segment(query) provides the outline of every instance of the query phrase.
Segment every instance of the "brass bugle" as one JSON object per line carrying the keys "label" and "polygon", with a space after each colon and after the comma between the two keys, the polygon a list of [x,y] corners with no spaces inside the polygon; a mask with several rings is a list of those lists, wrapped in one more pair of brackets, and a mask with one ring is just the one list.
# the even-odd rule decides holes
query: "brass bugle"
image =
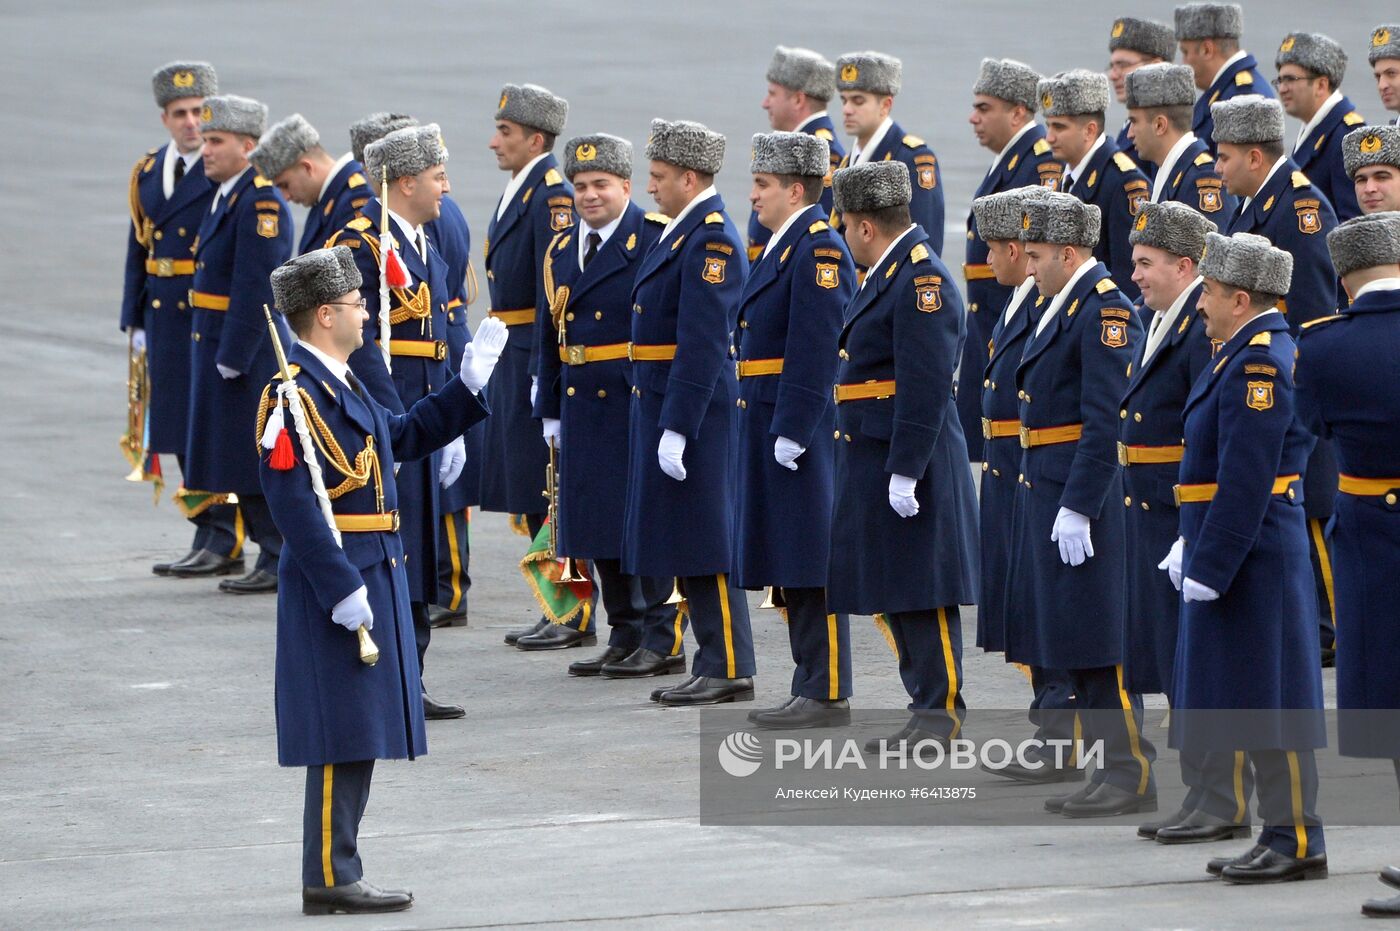
{"label": "brass bugle", "polygon": [[379,651],[366,628],[362,626],[357,630],[359,647],[359,657],[361,662],[369,666],[374,666],[379,660]]}
{"label": "brass bugle", "polygon": [[674,583],[673,591],[664,604],[672,605],[679,604],[686,600],[680,586],[680,580],[677,576]]}
{"label": "brass bugle", "polygon": [[775,590],[773,586],[768,586],[765,591],[765,596],[763,602],[758,606],[762,609],[775,609],[779,606],[775,603],[774,594]]}

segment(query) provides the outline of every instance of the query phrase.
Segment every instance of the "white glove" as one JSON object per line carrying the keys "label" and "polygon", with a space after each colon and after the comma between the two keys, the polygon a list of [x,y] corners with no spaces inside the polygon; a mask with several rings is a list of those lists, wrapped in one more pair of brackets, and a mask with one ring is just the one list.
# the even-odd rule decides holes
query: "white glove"
{"label": "white glove", "polygon": [[1220,593],[1188,577],[1183,579],[1181,589],[1184,602],[1189,603],[1194,601],[1207,602],[1216,600],[1220,597]]}
{"label": "white glove", "polygon": [[531,408],[533,408],[536,402],[538,393],[538,376],[531,376],[531,383],[529,395],[529,400]]}
{"label": "white glove", "polygon": [[805,452],[806,448],[786,437],[779,436],[774,445],[774,457],[778,464],[792,471],[798,470],[798,464],[794,461]]}
{"label": "white glove", "polygon": [[549,445],[559,448],[560,444],[561,430],[561,420],[553,418],[542,418],[542,435],[545,442]]}
{"label": "white glove", "polygon": [[220,375],[226,380],[231,380],[241,377],[243,373],[226,365],[216,363],[216,367]]}
{"label": "white glove", "polygon": [[466,461],[464,437],[458,436],[443,448],[438,475],[440,486],[446,488],[453,484],[461,475]]}
{"label": "white glove", "polygon": [[332,620],[352,632],[363,626],[368,630],[373,629],[373,616],[367,595],[367,587],[363,585],[335,605],[332,611]]}
{"label": "white glove", "polygon": [[459,372],[462,381],[472,393],[479,393],[489,381],[493,370],[506,344],[508,336],[507,327],[498,319],[488,316],[478,327],[473,339],[464,349]]}
{"label": "white glove", "polygon": [[682,434],[669,430],[665,430],[658,446],[658,460],[661,470],[668,476],[677,481],[685,481],[687,473],[682,460],[686,445],[686,437]]}
{"label": "white glove", "polygon": [[1052,529],[1051,541],[1058,543],[1062,562],[1072,566],[1082,565],[1085,560],[1094,556],[1090,530],[1090,521],[1088,517],[1061,506]]}
{"label": "white glove", "polygon": [[143,328],[132,328],[130,331],[130,346],[132,351],[137,352],[144,352],[147,347],[146,334]]}
{"label": "white glove", "polygon": [[891,507],[901,518],[908,518],[917,515],[920,507],[915,495],[916,479],[896,474],[891,474],[888,489],[888,499]]}
{"label": "white glove", "polygon": [[1158,564],[1157,568],[1167,571],[1170,579],[1176,590],[1181,591],[1182,587],[1182,576],[1184,545],[1184,538],[1178,537],[1164,559]]}

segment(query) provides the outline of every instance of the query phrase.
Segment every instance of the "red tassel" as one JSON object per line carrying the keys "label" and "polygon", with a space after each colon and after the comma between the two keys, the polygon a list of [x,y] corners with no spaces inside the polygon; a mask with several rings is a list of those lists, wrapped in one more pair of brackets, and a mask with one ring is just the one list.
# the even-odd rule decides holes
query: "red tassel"
{"label": "red tassel", "polygon": [[393,288],[403,288],[409,285],[409,277],[406,267],[395,249],[390,248],[385,255],[385,278],[388,285]]}
{"label": "red tassel", "polygon": [[149,466],[147,470],[149,476],[153,478],[163,477],[160,459],[158,453],[151,453],[150,456]]}
{"label": "red tassel", "polygon": [[278,433],[269,461],[270,468],[283,471],[290,470],[296,465],[296,459],[293,447],[287,430],[284,426]]}

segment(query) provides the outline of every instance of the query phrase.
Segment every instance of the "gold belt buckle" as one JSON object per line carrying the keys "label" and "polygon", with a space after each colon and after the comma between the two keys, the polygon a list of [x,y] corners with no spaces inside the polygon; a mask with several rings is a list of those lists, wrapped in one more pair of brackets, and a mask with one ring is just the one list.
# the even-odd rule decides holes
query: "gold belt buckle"
{"label": "gold belt buckle", "polygon": [[1178,484],[1173,486],[1173,495],[1174,503],[1177,508],[1180,508],[1182,503],[1181,498],[1181,493],[1180,488],[1182,487]]}
{"label": "gold belt buckle", "polygon": [[841,403],[839,395],[839,391],[840,385],[833,385],[832,391],[833,401],[834,404],[838,404]]}
{"label": "gold belt buckle", "polygon": [[447,349],[445,342],[441,340],[434,340],[434,353],[433,357],[435,361],[443,361],[446,359]]}
{"label": "gold belt buckle", "polygon": [[736,380],[741,380],[744,376],[742,372],[742,361],[736,360],[734,364]]}
{"label": "gold belt buckle", "polygon": [[1124,466],[1128,465],[1128,453],[1127,446],[1121,441],[1117,443],[1117,458],[1120,466]]}
{"label": "gold belt buckle", "polygon": [[391,532],[398,532],[400,528],[400,518],[399,511],[396,509],[390,512],[392,518],[391,523]]}
{"label": "gold belt buckle", "polygon": [[157,277],[174,277],[174,260],[171,258],[156,258],[156,273]]}
{"label": "gold belt buckle", "polygon": [[1023,424],[1019,426],[1019,440],[1021,448],[1026,449],[1031,448],[1030,438],[1031,434],[1031,430]]}
{"label": "gold belt buckle", "polygon": [[[566,351],[566,364],[573,366],[582,365],[586,363],[586,346],[582,345],[570,345],[565,347]],[[629,359],[630,357],[630,345],[629,347]]]}
{"label": "gold belt buckle", "polygon": [[991,419],[983,417],[985,418],[981,418],[982,430],[983,439],[992,439],[992,434]]}

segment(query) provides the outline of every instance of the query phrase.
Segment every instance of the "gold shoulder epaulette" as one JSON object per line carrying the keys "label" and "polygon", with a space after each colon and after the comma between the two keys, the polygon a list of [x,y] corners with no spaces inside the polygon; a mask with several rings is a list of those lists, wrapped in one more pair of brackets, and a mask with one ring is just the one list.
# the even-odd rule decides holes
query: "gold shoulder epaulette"
{"label": "gold shoulder epaulette", "polygon": [[1249,340],[1247,345],[1252,346],[1260,346],[1267,347],[1271,346],[1272,338],[1272,331],[1265,331],[1257,334]]}
{"label": "gold shoulder epaulette", "polygon": [[828,141],[828,142],[834,139],[832,131],[823,127],[814,131],[813,135]]}
{"label": "gold shoulder epaulette", "polygon": [[908,147],[915,148],[925,145],[925,140],[917,136],[911,134],[907,134],[902,138],[902,142]]}
{"label": "gold shoulder epaulette", "polygon": [[1039,155],[1049,154],[1051,151],[1051,147],[1045,139],[1041,139],[1036,141],[1033,147],[1034,154]]}
{"label": "gold shoulder epaulette", "polygon": [[644,219],[657,224],[664,226],[670,223],[671,218],[663,213],[655,212],[649,212],[645,214]]}
{"label": "gold shoulder epaulette", "polygon": [[1301,171],[1292,171],[1292,188],[1297,189],[1309,186],[1310,182],[1306,175]]}
{"label": "gold shoulder epaulette", "polygon": [[557,169],[549,168],[544,176],[544,183],[551,186],[556,186],[562,184],[563,180],[562,176]]}
{"label": "gold shoulder epaulette", "polygon": [[704,222],[708,224],[722,224],[724,221],[724,215],[720,212],[712,212],[706,216]]}
{"label": "gold shoulder epaulette", "polygon": [[930,254],[929,250],[924,243],[919,243],[912,248],[909,255],[911,262],[916,263],[927,260]]}
{"label": "gold shoulder epaulette", "polygon": [[[301,369],[298,363],[289,363],[288,368],[291,375],[294,378],[300,373]],[[283,374],[279,371],[273,375],[273,381],[281,381],[283,378]]]}
{"label": "gold shoulder epaulette", "polygon": [[359,172],[354,172],[347,180],[347,185],[352,188],[355,188],[363,186],[367,183],[366,178]]}
{"label": "gold shoulder epaulette", "polygon": [[1238,86],[1249,86],[1253,84],[1253,78],[1251,73],[1246,70],[1237,73],[1233,82]]}
{"label": "gold shoulder epaulette", "polygon": [[347,223],[347,228],[362,232],[368,231],[372,228],[373,224],[372,220],[368,217],[360,216]]}
{"label": "gold shoulder epaulette", "polygon": [[1134,170],[1137,166],[1127,154],[1122,152],[1118,152],[1113,155],[1115,163],[1119,169],[1126,172]]}
{"label": "gold shoulder epaulette", "polygon": [[1344,124],[1351,126],[1363,125],[1366,119],[1356,111],[1352,111],[1343,117]]}
{"label": "gold shoulder epaulette", "polygon": [[1117,285],[1113,282],[1111,278],[1107,278],[1100,281],[1096,286],[1096,291],[1101,295],[1118,289]]}
{"label": "gold shoulder epaulette", "polygon": [[159,147],[153,147],[146,152],[146,156],[153,156],[157,154],[159,150]]}
{"label": "gold shoulder epaulette", "polygon": [[256,175],[253,182],[256,188],[265,188],[274,186],[274,182],[260,175]]}
{"label": "gold shoulder epaulette", "polygon": [[1347,315],[1341,314],[1334,314],[1307,321],[1301,324],[1301,329],[1305,331],[1317,325],[1342,319]]}
{"label": "gold shoulder epaulette", "polygon": [[809,226],[809,234],[814,234],[829,229],[829,226],[827,222],[822,220],[817,220]]}
{"label": "gold shoulder epaulette", "polygon": [[1207,152],[1201,152],[1196,158],[1193,163],[1194,165],[1199,166],[1210,164],[1213,162],[1213,157]]}

